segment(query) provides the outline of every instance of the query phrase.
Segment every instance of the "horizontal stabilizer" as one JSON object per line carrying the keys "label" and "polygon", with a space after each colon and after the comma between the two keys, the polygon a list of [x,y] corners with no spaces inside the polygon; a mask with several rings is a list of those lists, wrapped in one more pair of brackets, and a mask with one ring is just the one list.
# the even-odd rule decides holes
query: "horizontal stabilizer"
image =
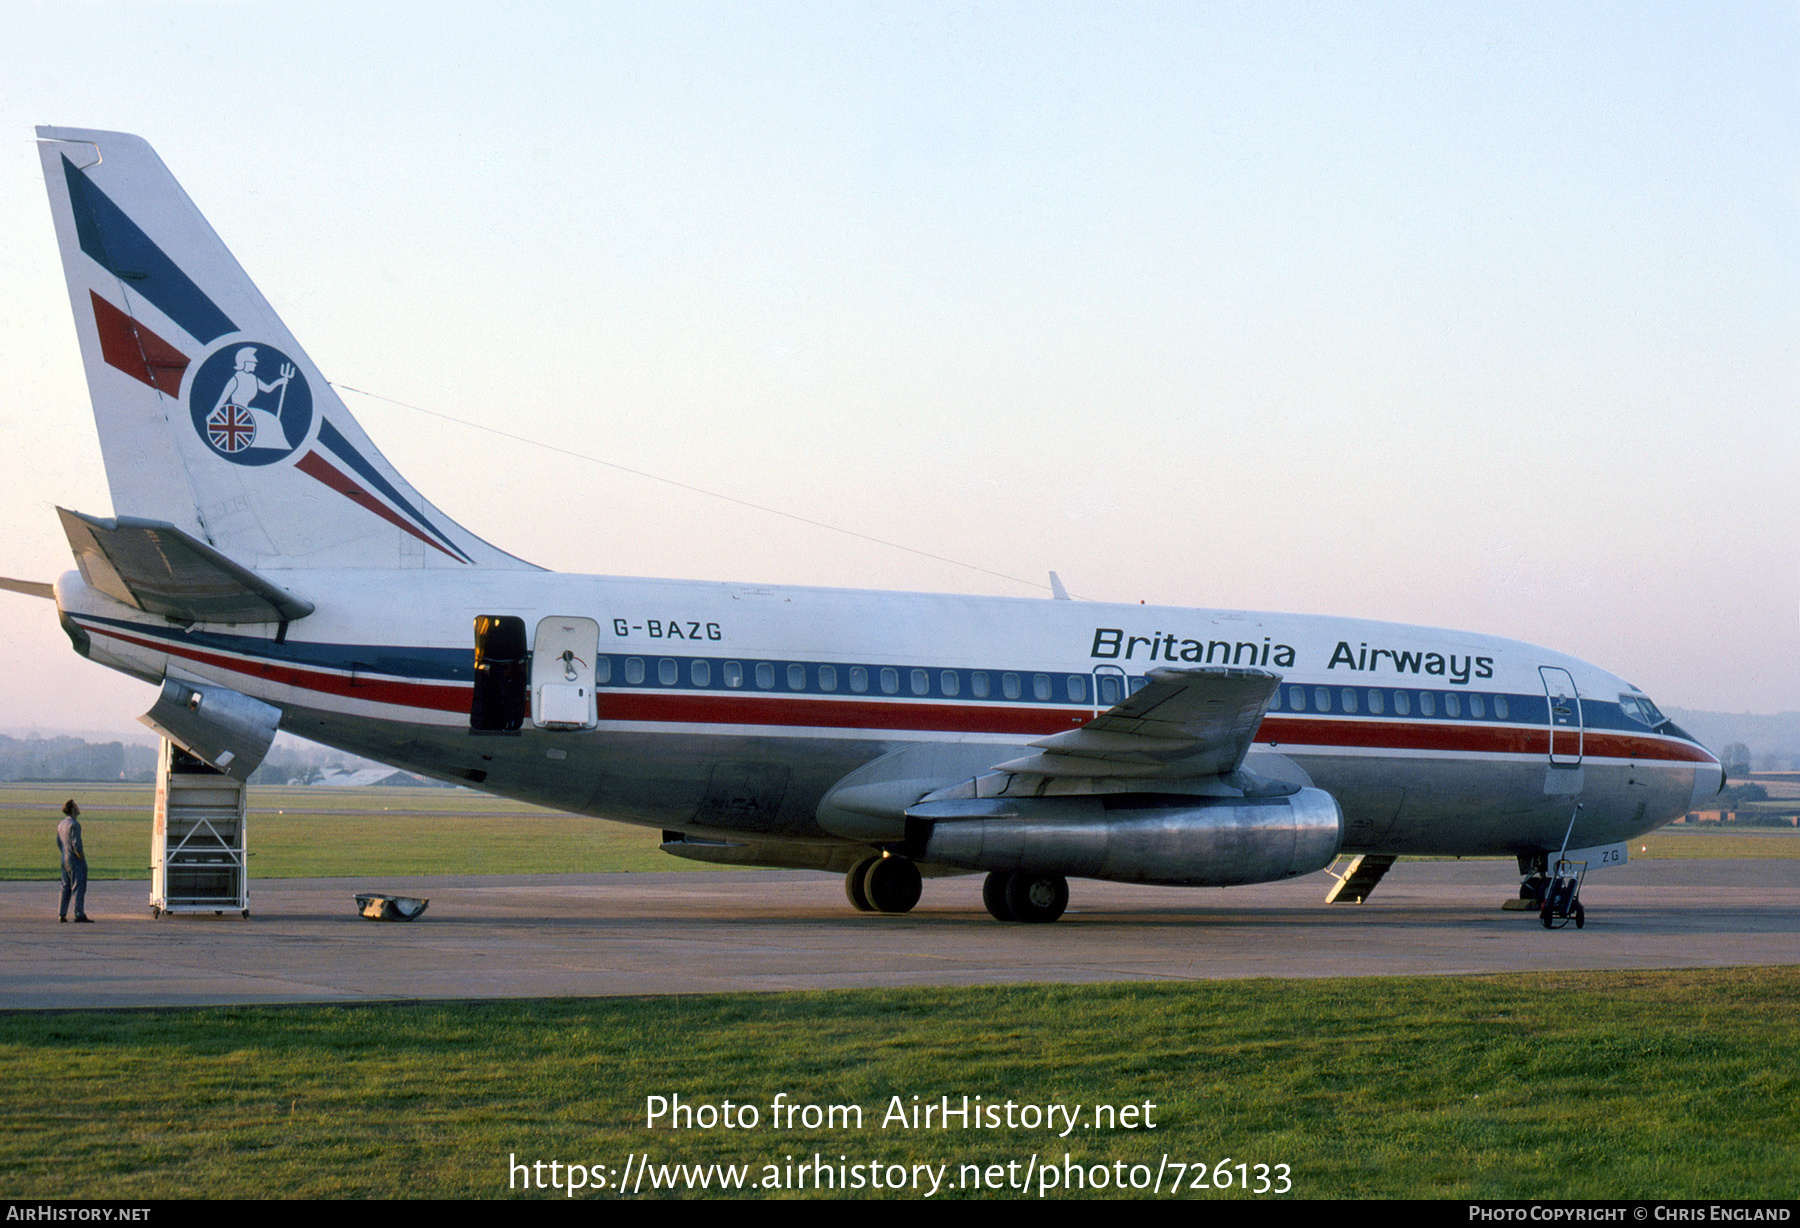
{"label": "horizontal stabilizer", "polygon": [[106,521],[61,508],[57,509],[83,577],[91,587],[137,609],[179,621],[230,624],[287,622],[305,617],[315,608],[171,524],[126,517]]}
{"label": "horizontal stabilizer", "polygon": [[22,594],[51,600],[55,599],[53,584],[0,577],[0,590],[10,591]]}

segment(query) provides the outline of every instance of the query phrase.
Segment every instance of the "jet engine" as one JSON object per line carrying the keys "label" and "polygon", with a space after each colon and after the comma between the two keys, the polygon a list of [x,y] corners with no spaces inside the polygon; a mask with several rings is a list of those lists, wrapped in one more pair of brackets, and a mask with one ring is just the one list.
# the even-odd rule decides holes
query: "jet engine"
{"label": "jet engine", "polygon": [[1344,834],[1340,808],[1331,794],[1316,788],[1301,788],[1283,796],[1226,797],[1147,793],[1104,794],[1066,797],[958,799],[918,803],[906,811],[907,849],[922,862],[1011,875],[1049,874],[1136,883],[1185,886],[1223,886],[1274,881],[1314,872],[1332,863]]}
{"label": "jet engine", "polygon": [[265,758],[280,724],[281,709],[220,685],[166,676],[156,704],[139,720],[213,767],[245,782]]}

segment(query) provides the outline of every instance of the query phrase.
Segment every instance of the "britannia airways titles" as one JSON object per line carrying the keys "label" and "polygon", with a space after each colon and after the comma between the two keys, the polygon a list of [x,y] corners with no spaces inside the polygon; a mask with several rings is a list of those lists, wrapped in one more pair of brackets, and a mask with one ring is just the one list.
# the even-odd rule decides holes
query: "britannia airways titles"
{"label": "britannia airways titles", "polygon": [[[1096,628],[1090,650],[1090,659],[1157,661],[1291,669],[1297,664],[1297,649],[1266,636],[1259,641],[1185,638],[1158,630],[1148,635],[1128,634],[1122,628]],[[1493,678],[1493,657],[1376,646],[1363,642],[1354,647],[1349,642],[1339,640],[1325,668],[1365,672],[1387,669],[1397,673],[1439,677],[1454,685],[1466,685],[1472,679]]]}

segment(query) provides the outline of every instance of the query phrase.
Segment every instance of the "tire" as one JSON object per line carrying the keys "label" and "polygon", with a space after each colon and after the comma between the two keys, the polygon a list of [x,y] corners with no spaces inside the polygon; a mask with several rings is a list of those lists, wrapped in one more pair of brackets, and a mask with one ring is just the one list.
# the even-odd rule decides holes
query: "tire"
{"label": "tire", "polygon": [[1577,929],[1582,929],[1585,925],[1585,913],[1581,904],[1578,902],[1574,904],[1572,912],[1575,925]]}
{"label": "tire", "polygon": [[844,885],[846,897],[855,910],[866,913],[875,911],[864,886],[865,879],[872,866],[878,862],[881,858],[869,858],[857,863],[846,875]]}
{"label": "tire", "polygon": [[882,857],[869,866],[863,881],[863,890],[874,910],[891,914],[902,914],[911,910],[919,900],[922,889],[922,880],[916,865],[907,859],[898,857]]}
{"label": "tire", "polygon": [[1553,922],[1552,911],[1547,903],[1540,910],[1540,917],[1543,927],[1547,929],[1553,928]]}
{"label": "tire", "polygon": [[1065,912],[1069,898],[1067,880],[1063,876],[1022,873],[1013,873],[1009,878],[1005,891],[1005,901],[1015,920],[1024,923],[1048,923],[1056,920]]}
{"label": "tire", "polygon": [[987,910],[994,919],[1004,922],[1011,922],[1016,919],[1006,900],[1007,889],[1011,876],[1001,872],[990,872],[985,879],[982,892],[983,902]]}

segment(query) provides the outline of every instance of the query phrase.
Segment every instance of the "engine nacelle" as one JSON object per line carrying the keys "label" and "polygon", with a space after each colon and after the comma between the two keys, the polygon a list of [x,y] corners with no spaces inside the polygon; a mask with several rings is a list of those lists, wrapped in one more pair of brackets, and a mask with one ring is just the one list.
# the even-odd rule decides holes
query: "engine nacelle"
{"label": "engine nacelle", "polygon": [[278,729],[282,710],[220,685],[167,677],[155,705],[139,720],[213,767],[245,782],[265,758]]}
{"label": "engine nacelle", "polygon": [[1343,832],[1341,810],[1331,794],[1315,788],[1302,788],[1284,796],[1251,798],[1148,794],[1091,795],[1078,797],[961,799],[920,803],[907,811],[908,844],[920,861],[979,871],[1053,874],[1126,882],[1184,886],[1223,886],[1275,881],[1324,869],[1338,854]]}

